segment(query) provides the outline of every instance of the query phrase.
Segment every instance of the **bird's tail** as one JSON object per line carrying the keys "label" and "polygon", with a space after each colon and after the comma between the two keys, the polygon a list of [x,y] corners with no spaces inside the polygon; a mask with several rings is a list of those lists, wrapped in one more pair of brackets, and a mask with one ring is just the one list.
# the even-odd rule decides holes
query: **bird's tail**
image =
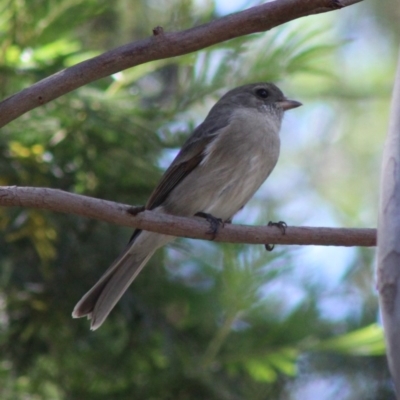
{"label": "bird's tail", "polygon": [[165,244],[174,238],[169,236],[142,231],[135,238],[107,270],[99,280],[82,298],[75,307],[72,314],[73,318],[78,318],[86,316],[91,320],[91,329],[96,330],[103,322],[127,289],[143,268],[154,253],[156,249]]}

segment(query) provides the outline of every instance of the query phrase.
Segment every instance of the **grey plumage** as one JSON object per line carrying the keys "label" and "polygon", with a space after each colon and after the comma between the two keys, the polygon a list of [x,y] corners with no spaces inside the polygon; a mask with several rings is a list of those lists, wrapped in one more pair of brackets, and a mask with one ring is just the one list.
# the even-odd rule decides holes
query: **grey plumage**
{"label": "grey plumage", "polygon": [[[267,178],[277,163],[280,147],[279,133],[284,111],[301,105],[301,103],[286,99],[281,91],[272,83],[257,83],[242,86],[228,92],[215,104],[202,124],[198,126],[184,144],[180,152],[167,170],[146,204],[146,209],[183,216],[192,216],[199,212],[207,213],[226,221],[231,219],[248,201]],[[96,329],[101,325],[120,298],[156,250],[175,238],[166,235],[136,230],[126,248],[89,292],[76,305],[72,315],[76,318],[87,316],[91,320],[91,329]]]}

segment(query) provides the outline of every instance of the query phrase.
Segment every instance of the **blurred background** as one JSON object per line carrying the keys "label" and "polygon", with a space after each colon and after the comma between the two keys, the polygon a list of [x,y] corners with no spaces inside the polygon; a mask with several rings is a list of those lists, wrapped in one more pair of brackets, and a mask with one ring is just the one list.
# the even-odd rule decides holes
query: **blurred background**
{"label": "blurred background", "polygon": [[[128,229],[74,216],[27,209],[1,208],[0,219],[0,399],[140,399],[147,400],[188,399],[249,400],[274,399],[305,400],[395,399],[389,376],[374,281],[375,249],[360,248],[279,246],[270,254],[261,246],[218,244],[181,238],[156,254],[99,330],[91,333],[88,321],[71,319],[73,306],[107,268],[131,236]],[[246,208],[236,216],[236,223],[265,224],[270,220],[284,220],[290,225],[345,227],[376,227],[381,154],[388,123],[389,108],[399,43],[400,9],[397,0],[381,2],[366,1],[342,10],[296,20],[268,32],[235,39],[189,55],[145,64],[92,83],[26,114],[3,128],[0,137],[0,184],[49,187],[135,205],[143,204],[186,137],[202,121],[215,101],[228,90],[245,83],[268,80],[278,83],[288,97],[301,101],[305,106],[287,113],[282,130],[281,158],[274,172]],[[2,99],[62,69],[113,48],[150,35],[153,27],[160,25],[167,31],[183,30],[259,3],[239,0],[175,0],[169,1],[109,0],[0,0],[0,89]]]}

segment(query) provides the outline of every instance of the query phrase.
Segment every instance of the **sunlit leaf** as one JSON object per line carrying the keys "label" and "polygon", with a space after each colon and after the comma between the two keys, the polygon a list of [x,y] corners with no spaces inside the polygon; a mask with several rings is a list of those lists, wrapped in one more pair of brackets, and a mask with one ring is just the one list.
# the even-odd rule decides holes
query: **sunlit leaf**
{"label": "sunlit leaf", "polygon": [[385,344],[383,331],[382,327],[376,324],[373,324],[368,326],[337,337],[325,340],[316,345],[314,349],[320,351],[332,351],[347,354],[364,356],[383,355],[385,354]]}

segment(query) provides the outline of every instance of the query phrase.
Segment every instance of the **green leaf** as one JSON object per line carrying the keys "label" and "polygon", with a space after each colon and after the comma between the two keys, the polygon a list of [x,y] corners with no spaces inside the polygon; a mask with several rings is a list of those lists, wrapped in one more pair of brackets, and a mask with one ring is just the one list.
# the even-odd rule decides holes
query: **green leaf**
{"label": "green leaf", "polygon": [[298,350],[291,348],[284,348],[270,353],[259,358],[252,358],[248,360],[245,360],[244,364],[245,368],[254,379],[258,381],[272,382],[276,380],[279,373],[289,376],[293,376],[297,373],[296,363],[298,355]]}
{"label": "green leaf", "polygon": [[384,355],[385,353],[385,346],[384,335],[382,327],[376,324],[373,324],[368,326],[346,334],[322,341],[314,347],[314,350],[321,351],[331,351],[345,354],[361,356]]}
{"label": "green leaf", "polygon": [[245,367],[248,372],[254,380],[264,382],[273,383],[277,378],[277,374],[271,366],[266,363],[259,360],[253,360],[246,361]]}

